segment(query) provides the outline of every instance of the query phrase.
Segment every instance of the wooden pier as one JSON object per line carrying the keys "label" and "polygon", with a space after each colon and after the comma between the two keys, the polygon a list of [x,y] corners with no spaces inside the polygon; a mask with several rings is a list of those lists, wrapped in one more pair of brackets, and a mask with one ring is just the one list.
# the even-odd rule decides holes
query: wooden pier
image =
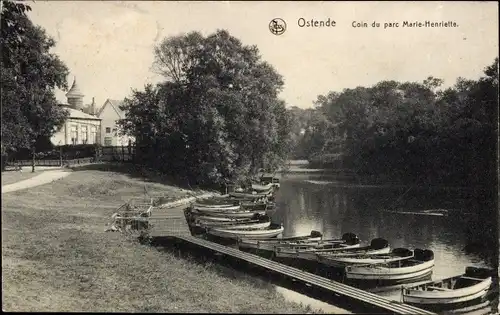
{"label": "wooden pier", "polygon": [[167,208],[154,208],[149,218],[149,222],[152,226],[150,233],[149,233],[151,237],[170,236],[192,236],[186,220],[184,213],[185,206],[177,206],[179,207]]}
{"label": "wooden pier", "polygon": [[436,314],[397,301],[393,301],[372,293],[362,290],[292,267],[252,254],[202,239],[191,236],[189,228],[184,215],[184,206],[180,206],[173,208],[155,208],[149,218],[152,225],[150,232],[150,236],[154,238],[174,238],[209,250],[221,255],[226,255],[236,259],[242,260],[294,280],[303,282],[307,285],[327,290],[333,294],[345,297],[355,302],[364,304],[380,310],[385,313],[400,314]]}
{"label": "wooden pier", "polygon": [[384,313],[401,314],[436,314],[431,312],[408,305],[401,302],[389,300],[376,294],[371,293],[313,274],[249,253],[245,252],[202,239],[188,235],[172,235],[171,237],[208,249],[217,253],[222,254],[245,261],[254,265],[262,267],[274,272],[298,281],[304,282],[306,285],[321,288],[331,292],[337,295],[343,296],[359,303],[367,304],[372,307],[382,310]]}

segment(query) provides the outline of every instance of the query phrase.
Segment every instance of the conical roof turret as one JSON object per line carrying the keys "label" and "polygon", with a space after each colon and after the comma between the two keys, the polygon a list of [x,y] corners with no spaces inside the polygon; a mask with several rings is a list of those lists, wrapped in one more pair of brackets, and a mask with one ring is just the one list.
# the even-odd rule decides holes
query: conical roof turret
{"label": "conical roof turret", "polygon": [[79,88],[77,84],[76,77],[75,77],[71,88],[66,95],[69,98],[76,98],[83,97],[84,95]]}
{"label": "conical roof turret", "polygon": [[78,110],[82,110],[83,106],[83,97],[84,95],[80,90],[77,84],[76,78],[75,76],[73,84],[71,88],[66,95],[68,103],[70,107]]}

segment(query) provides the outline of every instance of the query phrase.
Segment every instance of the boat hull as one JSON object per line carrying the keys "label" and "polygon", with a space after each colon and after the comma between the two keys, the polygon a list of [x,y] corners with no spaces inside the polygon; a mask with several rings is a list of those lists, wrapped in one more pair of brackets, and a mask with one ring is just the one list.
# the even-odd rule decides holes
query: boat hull
{"label": "boat hull", "polygon": [[[318,251],[314,250],[310,250],[300,251],[284,249],[277,248],[276,251],[276,257],[281,258],[290,258],[307,260],[316,261],[317,259],[317,255]],[[342,251],[343,251],[360,247],[360,244],[356,244],[352,245],[347,245],[329,250],[329,252]]]}
{"label": "boat hull", "polygon": [[388,281],[402,281],[418,279],[427,275],[431,274],[434,266],[434,259],[427,261],[411,266],[399,268],[390,268],[383,265],[357,266],[350,266],[346,267],[346,278],[354,280],[365,280]]}
{"label": "boat hull", "polygon": [[[264,241],[254,240],[244,240],[240,243],[240,247],[245,248],[262,249],[260,250],[274,251],[275,247],[288,246],[288,244],[292,242],[295,244],[299,244],[300,240],[294,241],[286,241],[279,239],[274,240],[276,241],[270,241],[262,240]],[[307,242],[317,242],[321,240],[321,237],[313,237],[307,239]],[[306,242],[305,240],[301,242]]]}
{"label": "boat hull", "polygon": [[322,233],[313,230],[309,235],[297,236],[279,238],[265,239],[259,239],[243,238],[239,240],[239,248],[258,249],[262,249],[268,247],[274,251],[274,246],[283,243],[297,242],[295,243],[304,242],[317,242],[321,240],[323,236]]}
{"label": "boat hull", "polygon": [[248,229],[255,230],[264,229],[270,227],[271,223],[272,222],[269,221],[265,222],[255,222],[245,223],[245,222],[230,224],[224,224],[210,223],[208,224],[203,222],[199,222],[199,225],[203,227],[214,228],[220,228],[233,230],[234,229]]}
{"label": "boat hull", "polygon": [[207,233],[212,235],[224,238],[236,239],[245,238],[268,238],[275,237],[282,233],[284,229],[282,226],[278,228],[271,228],[263,230],[235,230],[215,228],[209,229]]}
{"label": "boat hull", "polygon": [[[465,304],[472,301],[480,300],[488,294],[493,282],[491,275],[492,271],[483,268],[467,267],[466,273],[462,275],[422,284],[415,286],[408,286],[402,289],[402,293],[403,301],[409,303],[414,304],[435,306],[438,305],[446,305]],[[488,274],[483,273],[486,271]]]}
{"label": "boat hull", "polygon": [[391,256],[385,252],[387,250],[376,250],[372,251],[367,251],[363,256],[358,256],[358,254],[350,255],[324,255],[320,254],[317,256],[318,262],[329,266],[336,267],[342,267],[354,265],[375,264],[379,264],[392,262],[411,258],[413,256]]}
{"label": "boat hull", "polygon": [[219,217],[228,219],[232,219],[237,218],[235,219],[242,218],[251,218],[255,216],[256,215],[265,215],[267,211],[263,210],[260,210],[256,211],[232,211],[218,212],[210,213],[209,216],[212,217]]}
{"label": "boat hull", "polygon": [[196,219],[200,220],[200,221],[219,222],[240,222],[250,220],[247,218],[237,218],[221,217],[217,217],[200,215],[196,215]]}
{"label": "boat hull", "polygon": [[489,289],[484,289],[484,290],[476,292],[466,295],[458,297],[442,297],[434,296],[436,297],[422,296],[418,296],[404,295],[403,299],[404,303],[407,303],[417,305],[428,305],[437,307],[446,304],[459,304],[481,299],[483,297],[487,295]]}
{"label": "boat hull", "polygon": [[208,213],[218,212],[231,211],[236,211],[240,210],[241,207],[239,205],[225,206],[224,207],[220,206],[215,207],[215,206],[208,207],[197,205],[193,205],[193,209],[194,209],[201,212]]}

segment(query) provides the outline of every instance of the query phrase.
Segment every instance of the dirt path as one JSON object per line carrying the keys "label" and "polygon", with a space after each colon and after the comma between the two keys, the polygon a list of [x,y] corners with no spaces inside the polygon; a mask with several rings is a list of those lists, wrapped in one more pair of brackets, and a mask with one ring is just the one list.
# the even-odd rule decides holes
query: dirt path
{"label": "dirt path", "polygon": [[58,169],[58,170],[45,171],[38,175],[37,176],[8,185],[2,186],[2,194],[9,192],[20,190],[45,184],[68,176],[71,172],[66,170],[62,170]]}

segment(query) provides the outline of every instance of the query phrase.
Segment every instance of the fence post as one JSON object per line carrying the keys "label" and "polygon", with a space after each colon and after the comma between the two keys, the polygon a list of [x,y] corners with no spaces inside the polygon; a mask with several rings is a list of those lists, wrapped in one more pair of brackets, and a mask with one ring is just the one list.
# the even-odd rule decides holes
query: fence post
{"label": "fence post", "polygon": [[32,150],[32,173],[36,172],[35,171],[35,154],[36,150],[34,142],[33,141]]}

